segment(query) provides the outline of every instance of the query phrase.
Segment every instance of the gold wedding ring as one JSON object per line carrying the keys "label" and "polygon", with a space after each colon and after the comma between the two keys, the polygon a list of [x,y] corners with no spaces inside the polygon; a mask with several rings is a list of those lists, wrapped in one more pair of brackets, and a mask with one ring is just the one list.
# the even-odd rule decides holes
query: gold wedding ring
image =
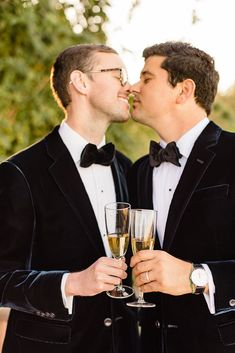
{"label": "gold wedding ring", "polygon": [[151,282],[150,281],[149,275],[149,271],[147,271],[146,273],[145,271],[146,280],[147,278],[147,283]]}

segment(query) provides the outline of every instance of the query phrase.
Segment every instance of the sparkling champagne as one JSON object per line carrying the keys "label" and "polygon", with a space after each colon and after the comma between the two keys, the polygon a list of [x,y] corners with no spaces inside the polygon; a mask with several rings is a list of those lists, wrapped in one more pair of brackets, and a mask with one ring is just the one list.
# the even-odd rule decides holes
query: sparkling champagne
{"label": "sparkling champagne", "polygon": [[113,257],[118,258],[120,258],[124,256],[127,250],[128,246],[129,238],[129,234],[127,233],[123,233],[125,234],[108,234],[108,240],[109,244]]}
{"label": "sparkling champagne", "polygon": [[140,240],[137,238],[133,238],[131,239],[132,251],[135,256],[136,252],[143,250],[153,250],[154,246],[154,238],[149,238],[141,240]]}

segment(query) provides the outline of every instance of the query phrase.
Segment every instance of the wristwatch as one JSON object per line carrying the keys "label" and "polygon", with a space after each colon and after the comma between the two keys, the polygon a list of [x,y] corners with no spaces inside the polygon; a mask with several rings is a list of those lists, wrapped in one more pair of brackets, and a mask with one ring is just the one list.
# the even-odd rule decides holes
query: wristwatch
{"label": "wristwatch", "polygon": [[208,279],[207,274],[204,268],[201,264],[192,264],[192,271],[190,275],[190,285],[192,290],[192,294],[202,294],[204,291],[208,283]]}

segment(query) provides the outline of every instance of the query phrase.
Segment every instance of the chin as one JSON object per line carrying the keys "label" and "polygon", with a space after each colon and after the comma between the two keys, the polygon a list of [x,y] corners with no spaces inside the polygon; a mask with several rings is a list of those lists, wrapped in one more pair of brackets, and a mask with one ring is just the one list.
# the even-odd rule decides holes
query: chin
{"label": "chin", "polygon": [[133,120],[137,122],[141,122],[141,118],[139,117],[138,116],[138,115],[133,114],[133,111],[131,116]]}
{"label": "chin", "polygon": [[123,123],[127,122],[130,118],[130,115],[123,116],[119,115],[118,117],[114,117],[112,120],[113,123]]}
{"label": "chin", "polygon": [[126,122],[130,119],[130,115],[127,116],[122,118],[124,119],[121,120],[119,121],[125,123]]}

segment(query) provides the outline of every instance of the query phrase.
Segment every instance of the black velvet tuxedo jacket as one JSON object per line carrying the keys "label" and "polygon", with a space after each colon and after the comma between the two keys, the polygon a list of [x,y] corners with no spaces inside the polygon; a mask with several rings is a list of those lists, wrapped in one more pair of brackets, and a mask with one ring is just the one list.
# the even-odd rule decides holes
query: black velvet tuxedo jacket
{"label": "black velvet tuxedo jacket", "polygon": [[[192,295],[172,296],[159,293],[146,294],[146,299],[156,302],[156,308],[141,311],[142,328],[142,352],[147,353],[235,353],[235,193],[235,134],[223,131],[211,121],[196,141],[174,194],[169,210],[164,239],[163,250],[178,258],[196,263],[207,263],[212,273],[216,289],[215,296],[216,315],[211,315],[203,295]],[[153,208],[152,197],[152,179],[153,169],[149,164],[149,157],[145,156],[136,162],[132,169],[130,177],[130,196],[132,207]],[[160,249],[158,240],[155,249]]]}
{"label": "black velvet tuxedo jacket", "polygon": [[[86,269],[100,257],[105,255],[103,244],[95,216],[87,194],[76,167],[56,129],[41,141],[16,155],[0,165],[0,291],[1,305],[12,308],[9,320],[3,353],[120,353],[131,352],[132,317],[123,303],[111,299],[104,293],[91,297],[74,297],[73,315],[69,315],[63,304],[61,294],[61,280],[64,273],[71,271],[80,271]],[[116,192],[116,200],[123,201],[127,199],[127,190],[125,175],[131,162],[118,151],[112,169]]]}

